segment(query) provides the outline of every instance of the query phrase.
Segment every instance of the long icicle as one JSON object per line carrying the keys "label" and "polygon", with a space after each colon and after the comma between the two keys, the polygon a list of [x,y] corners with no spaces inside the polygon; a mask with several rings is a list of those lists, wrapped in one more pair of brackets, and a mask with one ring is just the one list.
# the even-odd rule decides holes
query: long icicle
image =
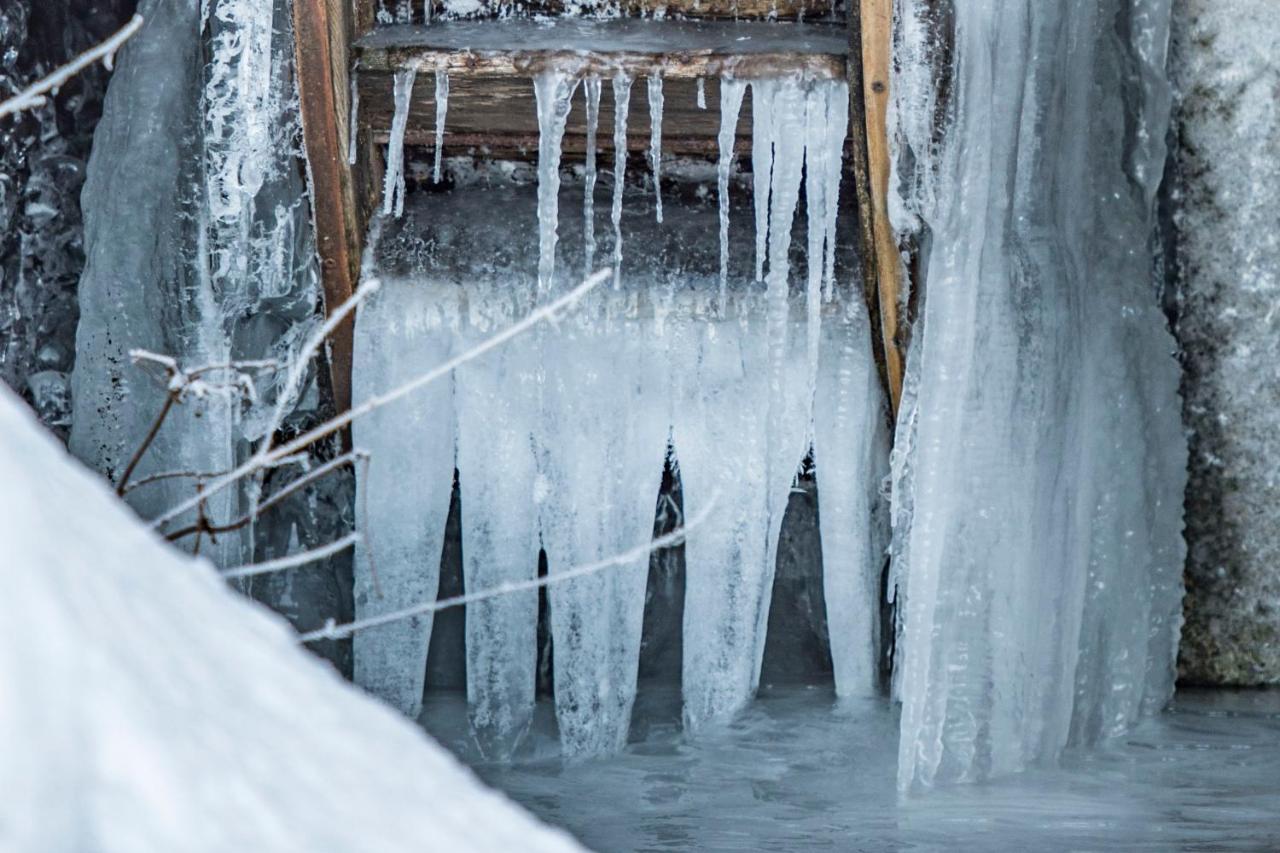
{"label": "long icicle", "polygon": [[587,118],[585,175],[584,190],[584,245],[585,265],[584,274],[589,275],[593,271],[596,246],[594,223],[594,198],[597,179],[597,143],[599,112],[602,85],[599,76],[590,76],[585,81],[586,108]]}
{"label": "long icicle", "polygon": [[435,125],[435,146],[433,170],[433,184],[439,184],[441,179],[442,152],[448,105],[449,87],[449,78],[447,69],[439,68],[435,71],[435,100],[436,104]]}
{"label": "long icicle", "polygon": [[359,69],[358,64],[352,71],[350,81],[348,157],[348,165],[355,165],[357,161],[358,147],[358,118],[360,102],[358,81],[359,75]]}
{"label": "long icicle", "polygon": [[621,287],[622,244],[621,221],[627,152],[627,127],[632,83],[632,79],[624,74],[620,74],[612,79],[615,110],[614,145],[615,155],[614,183],[611,216],[614,233],[614,289]]}
{"label": "long icicle", "polygon": [[726,309],[729,249],[729,182],[736,138],[736,131],[746,87],[742,82],[726,78],[720,82],[720,101],[721,121],[718,139],[719,150],[718,173],[720,261],[719,300],[719,313],[723,318]]}
{"label": "long icicle", "polygon": [[649,110],[651,123],[650,150],[651,166],[655,193],[656,219],[659,224],[663,222],[663,212],[660,179],[661,173],[662,132],[664,102],[662,77],[655,72],[647,80]]}
{"label": "long icicle", "polygon": [[388,146],[383,196],[383,214],[401,217],[403,210],[405,190],[404,165],[404,142],[413,87],[417,71],[413,67],[396,71],[394,75],[394,95],[395,109]]}
{"label": "long icicle", "polygon": [[772,81],[753,81],[751,85],[753,129],[752,136],[752,163],[756,232],[756,281],[763,281],[765,262],[768,250],[769,204],[771,176],[773,161],[773,143],[772,106],[774,90]]}
{"label": "long icicle", "polygon": [[578,81],[561,71],[546,71],[538,74],[534,79],[539,125],[538,194],[539,243],[538,290],[539,297],[546,296],[551,290],[554,278],[556,245],[558,241],[558,194],[560,186],[559,168],[561,159],[561,149],[573,93]]}
{"label": "long icicle", "polygon": [[830,301],[834,298],[834,267],[840,183],[843,170],[844,143],[848,133],[849,117],[849,90],[847,81],[836,81],[830,84],[834,90],[827,104],[827,174],[824,182],[827,187],[825,221],[824,288],[825,300]]}
{"label": "long icicle", "polygon": [[805,92],[804,153],[807,238],[806,335],[806,375],[807,385],[806,405],[813,406],[818,373],[823,271],[825,263],[824,243],[826,235],[827,195],[831,189],[826,183],[829,174],[828,163],[831,153],[828,148],[828,106],[832,87],[824,81],[810,82]]}

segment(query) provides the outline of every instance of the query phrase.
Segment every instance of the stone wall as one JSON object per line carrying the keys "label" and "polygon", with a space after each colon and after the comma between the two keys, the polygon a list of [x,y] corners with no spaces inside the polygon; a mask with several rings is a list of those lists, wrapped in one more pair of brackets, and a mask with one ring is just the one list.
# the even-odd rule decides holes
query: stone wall
{"label": "stone wall", "polygon": [[1173,74],[1179,94],[1172,184],[1178,304],[1177,333],[1183,350],[1185,418],[1191,437],[1190,484],[1186,501],[1189,554],[1180,674],[1184,682],[1241,685],[1280,684],[1280,7],[1270,0],[1176,0]]}

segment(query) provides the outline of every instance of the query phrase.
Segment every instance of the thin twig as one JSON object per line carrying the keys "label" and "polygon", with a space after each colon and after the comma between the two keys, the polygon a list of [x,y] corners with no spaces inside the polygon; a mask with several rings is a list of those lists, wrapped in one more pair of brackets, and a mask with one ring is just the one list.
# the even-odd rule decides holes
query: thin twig
{"label": "thin twig", "polygon": [[310,471],[293,481],[258,505],[250,512],[231,522],[221,525],[201,524],[198,519],[196,524],[167,535],[167,540],[173,542],[203,531],[215,534],[232,532],[244,528],[254,519],[287,497],[331,472],[347,464],[368,456],[367,452],[362,450],[352,450]]}
{"label": "thin twig", "polygon": [[128,482],[143,457],[156,438],[168,415],[177,401],[178,394],[170,390],[166,395],[164,403],[146,436],[133,455],[118,482],[116,488],[117,495],[123,497],[128,490]]}
{"label": "thin twig", "polygon": [[[211,479],[227,475],[231,469],[226,469],[221,471],[211,472],[198,472],[186,470],[167,471],[153,474],[130,483],[125,490],[126,494],[144,486],[163,481],[174,479]],[[306,454],[297,454],[275,461],[270,467],[283,467],[287,465],[296,464],[307,465],[310,461],[310,457]]]}
{"label": "thin twig", "polygon": [[575,579],[634,561],[652,552],[676,545],[683,541],[686,535],[704,522],[714,509],[718,499],[717,492],[704,508],[685,526],[620,554],[564,571],[529,580],[504,583],[494,587],[445,599],[421,603],[385,614],[338,625],[331,620],[322,628],[299,636],[299,642],[306,643],[326,639],[343,639],[361,631],[420,615],[469,604],[503,595],[538,589],[552,584]]}
{"label": "thin twig", "polygon": [[135,15],[122,29],[101,44],[83,53],[70,63],[61,67],[14,96],[0,103],[0,118],[42,106],[46,103],[48,93],[54,94],[74,76],[100,59],[108,71],[112,69],[114,53],[141,28],[144,20],[141,15]]}
{"label": "thin twig", "polygon": [[319,548],[265,562],[233,568],[220,573],[223,578],[234,579],[254,576],[281,571],[316,562],[338,553],[360,541],[361,535],[357,532],[349,534],[341,539]]}
{"label": "thin twig", "polygon": [[[384,394],[371,398],[362,405],[349,410],[275,449],[261,450],[233,471],[209,484],[207,494],[214,494],[279,458],[294,453],[343,428],[356,419],[386,406],[449,374],[458,367],[473,360],[502,345],[543,321],[552,319],[579,300],[589,291],[610,277],[610,270],[601,270],[589,277],[575,289],[551,303],[535,310],[516,323],[458,356]],[[159,528],[196,506],[197,500],[188,499],[160,515],[151,523],[153,528]]]}

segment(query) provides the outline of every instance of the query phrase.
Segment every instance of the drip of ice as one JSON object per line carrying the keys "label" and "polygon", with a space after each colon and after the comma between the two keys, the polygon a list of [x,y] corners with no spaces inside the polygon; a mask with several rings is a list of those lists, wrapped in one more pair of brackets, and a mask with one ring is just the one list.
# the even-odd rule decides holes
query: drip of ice
{"label": "drip of ice", "polygon": [[763,281],[768,244],[770,176],[773,163],[773,149],[772,96],[776,85],[774,81],[752,81],[752,162],[756,232],[756,281]]}
{"label": "drip of ice", "polygon": [[657,222],[661,223],[663,219],[661,184],[662,131],[664,103],[662,76],[655,73],[647,78],[647,87],[649,111],[651,124],[650,149],[650,159],[655,195],[655,212]]}
{"label": "drip of ice", "polygon": [[438,184],[441,179],[441,163],[448,106],[449,86],[449,78],[447,68],[438,68],[435,72],[435,103],[436,107],[435,122],[435,145],[433,169],[433,183]]}
{"label": "drip of ice", "polygon": [[[1158,708],[1171,696],[1182,587],[1181,511],[1187,449],[1179,421],[1179,372],[1153,280],[1154,196],[1163,168],[1170,95],[1163,74],[1169,10],[1164,0],[1112,0],[1088,5],[1021,0],[955,5],[953,52],[929,49],[929,3],[905,3],[896,78],[898,137],[911,148],[913,171],[894,185],[908,187],[897,220],[910,226],[909,213],[929,229],[921,317],[913,331],[918,387],[902,423],[910,424],[909,515],[896,523],[900,607],[905,606],[899,782],[904,789],[1015,771],[1037,761],[1052,761],[1068,742],[1086,744],[1121,733],[1143,712]],[[932,103],[918,97],[943,75],[955,80],[949,125],[937,135],[918,121]]]}
{"label": "drip of ice", "polygon": [[[547,495],[541,506],[542,530],[550,575],[629,551],[651,534],[669,433],[665,356],[662,339],[651,321],[623,320],[601,323],[592,319],[606,312],[594,310],[567,322],[547,338],[543,362],[548,367],[539,444]],[[570,758],[613,753],[625,746],[635,694],[649,560],[647,554],[613,570],[549,586],[554,656],[556,707],[563,752]]]}
{"label": "drip of ice", "polygon": [[538,194],[539,248],[538,281],[538,294],[544,295],[550,292],[554,282],[556,245],[558,240],[558,196],[560,185],[559,170],[562,144],[573,93],[577,85],[577,78],[563,71],[549,70],[535,76],[534,81],[539,127]]}
{"label": "drip of ice", "polygon": [[615,158],[614,181],[611,214],[611,220],[614,232],[614,289],[621,287],[622,238],[621,221],[627,151],[627,128],[632,82],[632,78],[619,74],[613,78],[612,82],[615,110],[614,143]]}
{"label": "drip of ice", "polygon": [[878,489],[888,470],[888,423],[883,392],[871,352],[872,331],[864,303],[855,294],[837,307],[835,316],[826,317],[821,330],[821,356],[814,410],[814,457],[820,505],[819,525],[822,544],[824,597],[836,689],[839,696],[876,696],[879,690],[880,583],[888,542],[887,518]]}
{"label": "drip of ice", "polygon": [[594,213],[594,198],[597,179],[597,140],[601,91],[602,87],[600,77],[592,75],[586,78],[585,84],[587,128],[584,192],[584,249],[585,255],[584,274],[588,275],[594,271],[594,257],[596,249]]}
{"label": "drip of ice", "polygon": [[395,16],[396,23],[405,24],[412,23],[413,11],[412,0],[397,0]]}
{"label": "drip of ice", "polygon": [[358,148],[359,108],[360,104],[358,83],[359,77],[359,71],[358,66],[351,71],[350,86],[348,144],[348,165],[355,165],[357,161]]}
{"label": "drip of ice", "polygon": [[[355,566],[355,618],[375,617],[435,598],[454,466],[452,393],[448,383],[436,383],[353,422],[353,444],[371,454],[365,475],[357,480],[357,503],[365,520],[365,540],[357,550]],[[451,339],[430,325],[424,306],[429,297],[411,282],[398,280],[385,283],[358,311],[353,362],[353,404],[396,387],[448,359]],[[428,613],[358,632],[353,639],[355,682],[413,718],[420,712],[433,614]]]}
{"label": "drip of ice", "polygon": [[[538,412],[537,372],[540,363],[537,341],[528,335],[461,367],[456,373],[457,445],[465,589],[489,590],[504,582],[527,581],[538,576],[538,504],[545,492],[538,474],[533,442]],[[482,752],[491,759],[508,759],[518,747],[532,719],[536,685],[538,596],[535,590],[492,597],[466,607],[467,692],[473,733]],[[474,336],[463,335],[459,346],[475,345],[484,334],[480,329]]]}
{"label": "drip of ice", "polygon": [[718,137],[719,158],[718,163],[718,184],[720,260],[720,314],[724,315],[727,290],[729,254],[729,182],[736,139],[736,131],[746,87],[745,83],[725,77],[720,84],[720,97],[721,122]]}
{"label": "drip of ice", "polygon": [[696,83],[696,103],[699,110],[707,110],[706,87],[706,81],[704,77],[698,77]]}
{"label": "drip of ice", "polygon": [[400,217],[403,211],[405,190],[404,159],[404,143],[410,109],[413,87],[417,72],[415,66],[395,71],[394,75],[393,88],[395,106],[387,152],[383,192],[383,214]]}

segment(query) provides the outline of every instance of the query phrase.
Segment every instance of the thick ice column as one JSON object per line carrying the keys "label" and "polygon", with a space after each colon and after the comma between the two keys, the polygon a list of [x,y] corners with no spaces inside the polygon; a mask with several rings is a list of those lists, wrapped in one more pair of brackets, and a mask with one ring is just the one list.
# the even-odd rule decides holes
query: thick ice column
{"label": "thick ice column", "polygon": [[[438,588],[439,570],[454,469],[454,427],[451,383],[446,378],[353,423],[353,444],[371,454],[366,473],[357,472],[357,504],[366,523],[366,540],[357,548],[355,568],[355,618],[366,618],[435,599]],[[380,290],[358,310],[352,376],[354,406],[430,370],[448,358],[452,344],[449,330],[439,325],[428,293],[419,281],[397,279],[383,282]],[[354,678],[357,684],[414,718],[421,708],[432,615],[427,613],[357,633],[354,639]]]}
{"label": "thick ice column", "polygon": [[[542,531],[550,575],[628,551],[650,539],[669,435],[667,375],[663,341],[651,321],[619,320],[602,324],[580,317],[563,323],[546,335],[544,363],[546,379],[539,447],[547,495],[541,506]],[[556,704],[562,748],[569,758],[607,754],[625,746],[635,692],[649,563],[647,554],[626,565],[549,586],[554,657]]]}
{"label": "thick ice column", "polygon": [[[934,57],[907,38],[899,55],[901,136],[917,155],[904,206],[930,228],[922,320],[914,331],[913,354],[918,360],[917,401],[908,418],[911,515],[894,526],[906,585],[899,780],[903,788],[1008,772],[1057,756],[1070,737],[1083,744],[1123,730],[1141,711],[1160,706],[1169,695],[1178,622],[1181,504],[1186,448],[1179,432],[1175,351],[1158,304],[1149,252],[1169,102],[1162,71],[1169,10],[1158,2],[1110,0],[1100,6],[1026,1],[957,6],[953,116],[939,149],[911,117],[928,104],[909,101],[935,79]],[[928,33],[923,7],[906,7],[904,34]]]}
{"label": "thick ice column", "polygon": [[782,514],[770,515],[775,508],[785,506],[793,476],[770,478],[770,456],[793,456],[792,476],[804,452],[803,350],[791,353],[787,365],[791,434],[784,437],[789,448],[776,453],[767,436],[771,396],[768,343],[764,319],[736,320],[705,322],[686,319],[669,321],[674,381],[673,437],[682,486],[685,518],[694,518],[714,499],[713,514],[688,535],[685,548],[687,570],[684,621],[683,693],[685,726],[691,733],[729,719],[750,700],[758,683]]}
{"label": "thick ice column", "polygon": [[883,392],[871,349],[872,333],[864,305],[856,297],[840,307],[840,315],[826,318],[822,328],[820,361],[814,417],[814,459],[817,476],[825,606],[837,694],[841,696],[872,696],[878,694],[880,583],[888,542],[888,514],[879,490],[888,470],[888,422]]}
{"label": "thick ice column", "polygon": [[[460,368],[456,374],[456,400],[458,424],[458,458],[464,582],[467,591],[489,590],[505,582],[537,578],[539,485],[533,441],[538,415],[537,367],[538,353],[535,339],[527,334]],[[485,757],[500,759],[511,757],[527,730],[532,715],[536,685],[538,596],[536,590],[499,596],[468,605],[466,617],[467,693],[473,732]]]}

